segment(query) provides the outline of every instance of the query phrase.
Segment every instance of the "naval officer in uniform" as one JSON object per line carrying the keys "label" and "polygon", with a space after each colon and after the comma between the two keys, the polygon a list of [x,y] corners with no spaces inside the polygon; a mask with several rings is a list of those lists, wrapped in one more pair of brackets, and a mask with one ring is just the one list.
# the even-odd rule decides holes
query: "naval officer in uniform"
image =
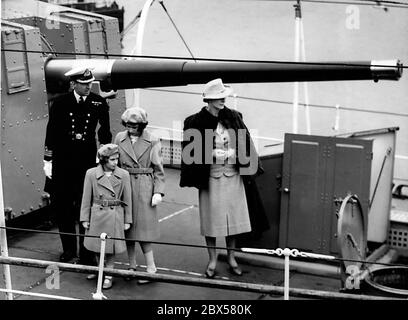
{"label": "naval officer in uniform", "polygon": [[[60,233],[76,233],[76,226],[78,222],[79,234],[84,234],[84,228],[79,222],[80,210],[85,174],[89,168],[95,167],[96,163],[97,142],[96,135],[101,145],[110,143],[112,138],[109,116],[109,107],[105,99],[98,95],[91,92],[91,85],[95,79],[90,69],[86,68],[75,68],[64,74],[70,78],[72,91],[57,97],[50,106],[49,119],[46,130],[44,162],[44,172],[51,182],[51,201]],[[63,251],[59,261],[68,262],[73,260],[79,255],[79,264],[94,264],[93,255],[83,246],[84,238],[79,236],[79,253],[78,251],[77,240],[75,236],[60,234]],[[100,128],[96,131],[98,124]]]}

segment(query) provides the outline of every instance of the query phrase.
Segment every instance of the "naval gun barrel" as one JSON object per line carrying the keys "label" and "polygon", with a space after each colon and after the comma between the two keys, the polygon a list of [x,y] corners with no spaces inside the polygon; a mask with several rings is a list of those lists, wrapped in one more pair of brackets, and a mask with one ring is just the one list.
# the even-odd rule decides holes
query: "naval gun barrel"
{"label": "naval gun barrel", "polygon": [[96,81],[100,81],[100,86],[103,91],[122,89],[175,86],[205,83],[215,78],[222,78],[225,83],[253,83],[274,82],[319,81],[362,80],[397,80],[401,77],[403,67],[399,60],[392,60],[340,62],[291,63],[249,62],[198,62],[178,60],[153,59],[149,60],[105,59],[64,59],[54,58],[48,60],[45,65],[45,74],[48,93],[56,93],[66,91],[69,79],[63,74],[74,67],[86,67],[91,68]]}

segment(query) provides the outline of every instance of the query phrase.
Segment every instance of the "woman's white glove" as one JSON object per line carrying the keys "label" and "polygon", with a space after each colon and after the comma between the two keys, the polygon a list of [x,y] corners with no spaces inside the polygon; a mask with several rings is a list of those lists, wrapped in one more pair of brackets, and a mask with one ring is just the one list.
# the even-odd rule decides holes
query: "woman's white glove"
{"label": "woman's white glove", "polygon": [[84,221],[83,220],[82,225],[85,229],[89,229],[90,225],[90,222],[86,221]]}
{"label": "woman's white glove", "polygon": [[231,148],[229,148],[226,152],[226,158],[231,158],[235,157],[235,149]]}
{"label": "woman's white glove", "polygon": [[129,223],[125,223],[124,226],[124,230],[128,230],[130,228],[130,224]]}
{"label": "woman's white glove", "polygon": [[[98,151],[96,154],[96,161],[95,159],[96,164],[99,164],[100,161],[98,155]],[[102,146],[103,147],[104,144],[100,144],[99,146],[99,150]]]}
{"label": "woman's white glove", "polygon": [[46,176],[47,177],[50,179],[52,178],[52,160],[50,161],[43,160],[44,165],[43,169]]}
{"label": "woman's white glove", "polygon": [[154,193],[153,197],[152,198],[151,204],[153,207],[159,204],[162,200],[162,195],[159,193]]}
{"label": "woman's white glove", "polygon": [[229,148],[228,150],[218,149],[213,149],[212,154],[212,155],[216,160],[221,161],[225,161],[226,159],[235,157],[235,149]]}
{"label": "woman's white glove", "polygon": [[225,150],[221,149],[213,149],[212,152],[212,156],[217,160],[225,161],[224,160],[226,159],[227,153]]}

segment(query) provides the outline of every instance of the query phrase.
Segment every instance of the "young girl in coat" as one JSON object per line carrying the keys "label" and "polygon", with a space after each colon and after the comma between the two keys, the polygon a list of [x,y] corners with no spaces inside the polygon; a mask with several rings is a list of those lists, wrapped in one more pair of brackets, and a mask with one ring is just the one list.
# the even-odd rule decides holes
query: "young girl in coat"
{"label": "young girl in coat", "polygon": [[[80,220],[83,226],[86,230],[85,234],[99,237],[101,233],[106,233],[108,236],[116,238],[125,238],[124,232],[129,229],[132,223],[132,215],[131,210],[132,206],[130,177],[127,171],[117,167],[119,155],[118,145],[113,144],[105,144],[98,150],[99,166],[89,169],[86,173],[81,208]],[[105,257],[105,267],[110,268],[114,268],[115,255],[126,250],[125,240],[112,240],[108,239],[106,242]],[[87,249],[96,253],[100,253],[101,239],[92,237],[85,237],[84,244]],[[112,287],[112,276],[105,276],[103,286],[104,290]],[[88,279],[97,278],[95,274],[87,276]]]}
{"label": "young girl in coat", "polygon": [[[128,254],[129,258],[130,270],[135,270],[137,265],[136,260],[135,242],[131,239],[137,239],[144,254],[148,273],[155,273],[156,269],[151,241],[157,240],[160,236],[157,205],[161,202],[164,195],[165,181],[160,140],[145,130],[147,123],[147,114],[144,109],[137,107],[128,108],[122,115],[122,123],[127,130],[118,133],[115,138],[114,142],[119,146],[119,151],[120,155],[119,166],[129,172],[131,181],[132,193],[132,202],[133,224],[126,234]],[[140,279],[137,283],[146,283],[149,281]]]}

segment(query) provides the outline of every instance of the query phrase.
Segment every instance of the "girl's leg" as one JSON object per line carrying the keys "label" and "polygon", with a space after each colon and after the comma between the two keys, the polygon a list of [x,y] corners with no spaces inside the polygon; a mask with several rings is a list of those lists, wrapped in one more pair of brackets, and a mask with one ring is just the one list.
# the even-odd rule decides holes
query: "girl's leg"
{"label": "girl's leg", "polygon": [[[108,268],[114,268],[114,261],[115,255],[113,254],[105,254],[105,267]],[[105,274],[102,288],[105,289],[109,289],[112,287],[113,283],[113,277]]]}
{"label": "girl's leg", "polygon": [[133,241],[126,241],[127,250],[129,262],[129,269],[136,269],[137,264],[136,261],[136,243]]}
{"label": "girl's leg", "polygon": [[105,257],[105,267],[108,268],[114,268],[115,255],[113,254],[106,254]]}
{"label": "girl's leg", "polygon": [[140,245],[145,257],[146,262],[147,272],[154,273],[156,272],[156,268],[154,260],[153,249],[152,244],[148,242],[140,242]]}
{"label": "girl's leg", "polygon": [[[96,261],[96,266],[99,266],[99,253],[94,252],[90,251],[90,253],[94,255],[95,263]],[[86,278],[88,279],[86,280],[91,280],[96,279],[98,275],[96,274],[98,273],[93,273],[89,274]]]}
{"label": "girl's leg", "polygon": [[[157,270],[155,265],[153,251],[152,244],[148,242],[139,242],[142,250],[144,254],[146,263],[146,269],[148,273],[156,273]],[[144,279],[139,279],[138,282],[140,284],[145,284],[150,282],[150,280]]]}

